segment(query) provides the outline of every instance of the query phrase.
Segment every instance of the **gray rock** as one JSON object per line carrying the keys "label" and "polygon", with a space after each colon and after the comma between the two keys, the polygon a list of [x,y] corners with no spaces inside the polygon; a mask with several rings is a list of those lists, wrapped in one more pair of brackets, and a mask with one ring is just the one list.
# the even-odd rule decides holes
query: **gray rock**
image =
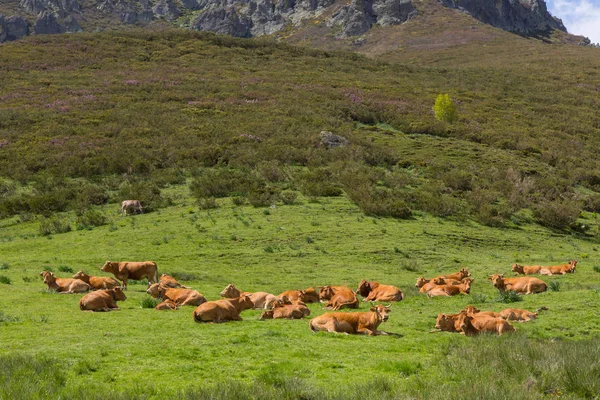
{"label": "gray rock", "polygon": [[375,0],[373,4],[373,9],[377,17],[377,23],[383,26],[397,25],[405,22],[417,14],[417,12],[410,0]]}
{"label": "gray rock", "polygon": [[168,21],[172,21],[180,16],[181,16],[181,12],[172,0],[159,0],[156,4],[152,9],[156,17],[161,18],[167,19]]}
{"label": "gray rock", "polygon": [[6,17],[0,14],[0,43],[7,41],[17,40],[26,36],[29,34],[29,23],[25,18],[16,16]]}
{"label": "gray rock", "polygon": [[332,19],[333,25],[338,25],[342,28],[338,36],[343,37],[357,36],[365,33],[370,29],[373,24],[378,23],[382,25],[395,25],[403,23],[416,14],[416,10],[410,0],[353,0],[351,4],[343,7]]}
{"label": "gray rock", "polygon": [[321,145],[330,149],[333,148],[349,146],[350,142],[347,138],[338,135],[334,135],[332,132],[326,131],[322,131],[319,136],[320,136],[320,141]]}
{"label": "gray rock", "polygon": [[225,34],[237,37],[251,37],[252,22],[250,18],[238,14],[234,7],[228,5],[223,2],[208,9],[198,16],[192,24],[192,28],[203,31],[208,31],[220,34]]}
{"label": "gray rock", "polygon": [[33,34],[58,34],[67,32],[66,27],[58,23],[58,21],[54,15],[54,14],[47,12],[42,12],[36,21],[33,28]]}
{"label": "gray rock", "polygon": [[533,34],[547,31],[551,29],[566,30],[561,20],[552,16],[547,10],[544,0],[500,0],[494,1],[468,0],[441,0],[442,4],[447,7],[458,9],[468,13],[478,20],[496,27],[512,32],[523,34]]}

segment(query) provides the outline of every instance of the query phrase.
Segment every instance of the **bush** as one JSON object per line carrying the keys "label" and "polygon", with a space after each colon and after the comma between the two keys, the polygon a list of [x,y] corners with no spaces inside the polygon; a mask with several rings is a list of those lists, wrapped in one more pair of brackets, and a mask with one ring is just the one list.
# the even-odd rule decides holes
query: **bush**
{"label": "bush", "polygon": [[551,291],[555,291],[556,292],[560,291],[561,282],[560,282],[556,280],[549,282],[548,286]]}
{"label": "bush", "polygon": [[62,265],[58,267],[58,271],[68,273],[74,273],[73,269],[71,267]]}
{"label": "bush", "polygon": [[509,291],[499,291],[499,298],[498,296],[497,302],[506,303],[510,303],[522,301],[522,297],[516,292],[511,290]]}
{"label": "bush", "polygon": [[202,169],[192,181],[190,184],[190,190],[195,198],[202,198],[213,197],[218,198],[246,194],[248,189],[250,178],[249,172],[228,168],[217,167],[209,169]]}
{"label": "bush", "polygon": [[39,233],[43,236],[54,234],[65,233],[71,231],[71,227],[70,222],[66,219],[62,219],[56,216],[48,218],[41,217],[40,222],[39,229]]}
{"label": "bush", "polygon": [[158,303],[160,303],[160,300],[149,296],[147,296],[141,299],[140,302],[140,308],[155,308]]}
{"label": "bush", "polygon": [[4,262],[5,263],[0,264],[0,270],[5,270],[10,268],[10,265],[8,263]]}
{"label": "bush", "polygon": [[600,273],[600,266],[597,265],[593,267],[593,270],[596,272]]}
{"label": "bush", "polygon": [[435,114],[435,118],[440,121],[451,123],[455,122],[457,118],[457,113],[456,108],[453,102],[448,94],[439,94],[436,99],[433,109]]}
{"label": "bush", "polygon": [[0,283],[7,284],[11,284],[11,279],[9,277],[2,275],[0,275]]}
{"label": "bush", "polygon": [[108,219],[102,212],[90,209],[83,214],[77,217],[76,221],[76,225],[78,230],[89,229],[107,224]]}
{"label": "bush", "polygon": [[286,191],[281,192],[279,196],[283,203],[287,205],[293,205],[296,201],[298,196],[298,192],[288,190]]}
{"label": "bush", "polygon": [[214,197],[210,197],[206,198],[199,198],[198,200],[198,204],[201,209],[215,209],[219,207]]}
{"label": "bush", "polygon": [[534,207],[534,214],[540,224],[547,227],[557,229],[565,229],[575,222],[581,213],[581,207],[578,202],[570,200],[557,201],[544,201]]}
{"label": "bush", "polygon": [[232,199],[233,204],[237,206],[241,206],[243,205],[247,202],[247,198],[244,196],[233,196]]}
{"label": "bush", "polygon": [[139,200],[143,208],[144,212],[151,212],[160,208],[168,206],[170,203],[169,199],[162,198],[161,191],[156,184],[150,181],[143,180],[131,183],[130,182],[123,184],[118,193],[118,198],[116,199],[119,203],[124,200],[133,200],[131,199]]}
{"label": "bush", "polygon": [[342,195],[343,191],[336,183],[333,173],[329,168],[316,168],[305,172],[300,175],[300,185],[302,193],[307,196],[322,197],[333,197]]}
{"label": "bush", "polygon": [[263,184],[257,183],[248,191],[248,201],[252,206],[257,207],[266,207],[271,205],[275,203],[279,198],[279,191],[277,188]]}

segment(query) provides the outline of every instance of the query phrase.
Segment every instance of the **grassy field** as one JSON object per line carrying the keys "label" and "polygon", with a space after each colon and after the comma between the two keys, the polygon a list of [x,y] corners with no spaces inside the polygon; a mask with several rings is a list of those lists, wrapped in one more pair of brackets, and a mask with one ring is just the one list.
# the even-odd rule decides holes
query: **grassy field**
{"label": "grassy field", "polygon": [[[102,207],[111,223],[101,227],[41,237],[38,221],[18,222],[17,218],[1,220],[0,273],[11,281],[0,285],[2,291],[0,328],[1,398],[117,396],[147,398],[271,398],[361,398],[357,393],[372,392],[375,398],[443,398],[446,393],[460,393],[464,385],[471,385],[482,398],[534,398],[560,394],[569,398],[593,398],[598,395],[598,353],[600,297],[599,248],[598,240],[557,233],[531,224],[509,229],[493,229],[468,221],[452,221],[419,214],[408,220],[367,217],[344,197],[298,200],[298,204],[261,208],[233,205],[230,199],[220,199],[218,209],[199,210],[183,185],[163,190],[174,205],[146,215],[120,217],[115,203]],[[144,284],[131,285],[121,311],[106,313],[85,313],[78,310],[79,295],[48,294],[38,274],[49,267],[59,276],[70,276],[68,269],[97,273],[105,260],[155,260],[160,271],[176,275],[211,300],[230,282],[247,291],[266,291],[277,294],[288,289],[329,284],[343,284],[355,288],[362,278],[397,285],[406,293],[405,301],[393,305],[391,319],[380,328],[394,335],[377,337],[349,336],[310,332],[307,320],[258,320],[261,311],[245,311],[242,322],[202,325],[192,322],[192,306],[172,313],[140,308],[140,302],[147,297]],[[474,339],[448,333],[429,333],[439,312],[456,312],[470,303],[483,309],[500,310],[509,306],[534,310],[542,306],[548,307],[536,321],[517,325],[518,332],[513,339],[488,336]],[[571,258],[580,259],[576,274],[542,279],[560,282],[559,290],[523,297],[523,301],[509,305],[497,302],[498,293],[486,279],[487,273],[502,272],[509,274],[512,262],[555,264]],[[415,278],[455,271],[464,266],[471,270],[475,280],[470,296],[428,299],[414,289]],[[563,371],[576,366],[579,385],[569,386]],[[507,382],[483,388],[493,374],[503,374]],[[319,304],[312,304],[311,317],[324,312]],[[508,353],[498,351],[503,345],[514,350]],[[10,378],[16,375],[33,377],[28,380]],[[516,371],[523,362],[530,371]]]}

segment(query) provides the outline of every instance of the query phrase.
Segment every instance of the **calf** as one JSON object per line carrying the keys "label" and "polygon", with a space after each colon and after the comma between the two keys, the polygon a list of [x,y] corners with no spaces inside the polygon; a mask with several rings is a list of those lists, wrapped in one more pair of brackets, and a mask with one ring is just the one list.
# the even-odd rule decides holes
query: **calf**
{"label": "calf", "polygon": [[542,267],[540,271],[540,275],[563,275],[569,273],[574,273],[576,265],[578,261],[576,260],[572,260],[567,264],[558,265],[556,266]]}
{"label": "calf", "polygon": [[180,288],[189,289],[189,288],[179,283],[176,279],[171,276],[166,274],[162,274],[160,278],[159,282],[163,287],[174,288]]}
{"label": "calf", "polygon": [[52,272],[48,271],[44,271],[39,274],[43,277],[43,282],[48,285],[49,289],[59,292],[61,294],[66,294],[81,293],[88,292],[91,288],[87,283],[79,279],[65,278],[56,278]]}
{"label": "calf", "polygon": [[[499,313],[499,317],[509,321],[526,322],[537,318],[539,312],[531,312],[527,310],[521,309],[510,308],[503,310]],[[545,309],[545,307],[538,310]]]}
{"label": "calf", "polygon": [[373,336],[387,333],[377,330],[378,326],[383,322],[388,321],[390,310],[389,306],[378,305],[369,309],[369,312],[341,312],[327,313],[310,320],[309,327],[313,332],[322,331],[350,334],[367,334]]}
{"label": "calf", "polygon": [[178,304],[173,301],[169,299],[167,299],[162,302],[156,305],[155,309],[158,310],[177,310],[178,308]]}
{"label": "calf", "polygon": [[547,286],[546,283],[537,278],[529,277],[504,278],[503,274],[494,274],[488,277],[495,287],[501,291],[506,291],[511,290],[520,293],[529,294],[542,292],[547,290]]}
{"label": "calf", "polygon": [[467,336],[473,336],[482,333],[494,333],[498,335],[515,332],[515,328],[507,321],[501,318],[496,318],[483,315],[474,314],[470,315],[463,310],[459,315],[457,322],[461,332]]}
{"label": "calf", "polygon": [[342,308],[358,308],[359,302],[354,292],[349,288],[345,286],[324,286],[320,288],[319,296],[322,301],[327,301],[327,302],[324,308],[336,311]]}
{"label": "calf", "polygon": [[528,275],[532,275],[539,274],[542,267],[540,266],[528,266],[522,265],[515,263],[514,265],[513,263],[511,270],[512,272],[516,272],[517,274]]}
{"label": "calf", "polygon": [[388,285],[384,285],[374,281],[370,282],[363,279],[359,284],[356,294],[359,294],[364,297],[362,301],[399,301],[403,300],[404,296],[401,290],[394,286]]}
{"label": "calf", "polygon": [[114,279],[109,277],[102,277],[92,276],[88,275],[82,271],[78,271],[72,278],[75,279],[79,279],[83,281],[88,284],[91,288],[93,290],[108,289],[112,289],[120,286],[120,283]]}
{"label": "calf", "polygon": [[164,287],[158,283],[154,283],[147,290],[148,294],[155,298],[160,298],[163,300],[170,300],[179,305],[186,306],[184,305],[198,306],[207,301],[205,297],[196,290],[177,288],[172,288]]}
{"label": "calf", "polygon": [[470,292],[471,285],[474,279],[466,278],[461,284],[455,285],[440,285],[432,287],[431,289],[427,291],[427,297],[444,296],[452,296],[460,294],[469,294]]}
{"label": "calf", "polygon": [[291,319],[301,319],[305,317],[310,315],[310,310],[302,303],[295,304],[289,304],[277,305],[271,310],[267,310],[262,313],[260,320],[269,319],[278,319],[282,318]]}
{"label": "calf", "polygon": [[242,320],[240,313],[244,310],[253,308],[254,304],[248,295],[242,295],[241,297],[207,302],[200,305],[194,310],[193,317],[195,322],[210,322],[217,323],[234,320],[238,321]]}
{"label": "calf", "polygon": [[220,294],[221,297],[230,298],[235,298],[239,297],[243,295],[248,295],[252,301],[255,309],[268,309],[272,308],[275,303],[279,300],[277,296],[266,292],[242,292],[236,287],[232,284],[228,284],[225,288]]}
{"label": "calf", "polygon": [[79,306],[82,311],[105,311],[120,310],[117,304],[117,301],[123,301],[127,299],[120,286],[112,289],[100,290],[89,293],[82,297],[79,302]]}
{"label": "calf", "polygon": [[128,279],[136,280],[140,280],[147,278],[149,283],[154,283],[158,282],[158,275],[157,264],[151,261],[137,262],[115,262],[108,261],[101,267],[101,271],[114,274],[115,278],[123,282],[123,289],[127,290],[127,283]]}

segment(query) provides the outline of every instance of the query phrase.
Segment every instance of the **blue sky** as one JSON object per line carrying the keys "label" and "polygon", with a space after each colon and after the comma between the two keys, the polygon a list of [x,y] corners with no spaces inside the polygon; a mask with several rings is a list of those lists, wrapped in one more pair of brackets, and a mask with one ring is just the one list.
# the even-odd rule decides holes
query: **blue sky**
{"label": "blue sky", "polygon": [[600,43],[600,0],[547,0],[546,3],[548,9],[553,16],[561,18],[569,33],[587,36],[593,43]]}

